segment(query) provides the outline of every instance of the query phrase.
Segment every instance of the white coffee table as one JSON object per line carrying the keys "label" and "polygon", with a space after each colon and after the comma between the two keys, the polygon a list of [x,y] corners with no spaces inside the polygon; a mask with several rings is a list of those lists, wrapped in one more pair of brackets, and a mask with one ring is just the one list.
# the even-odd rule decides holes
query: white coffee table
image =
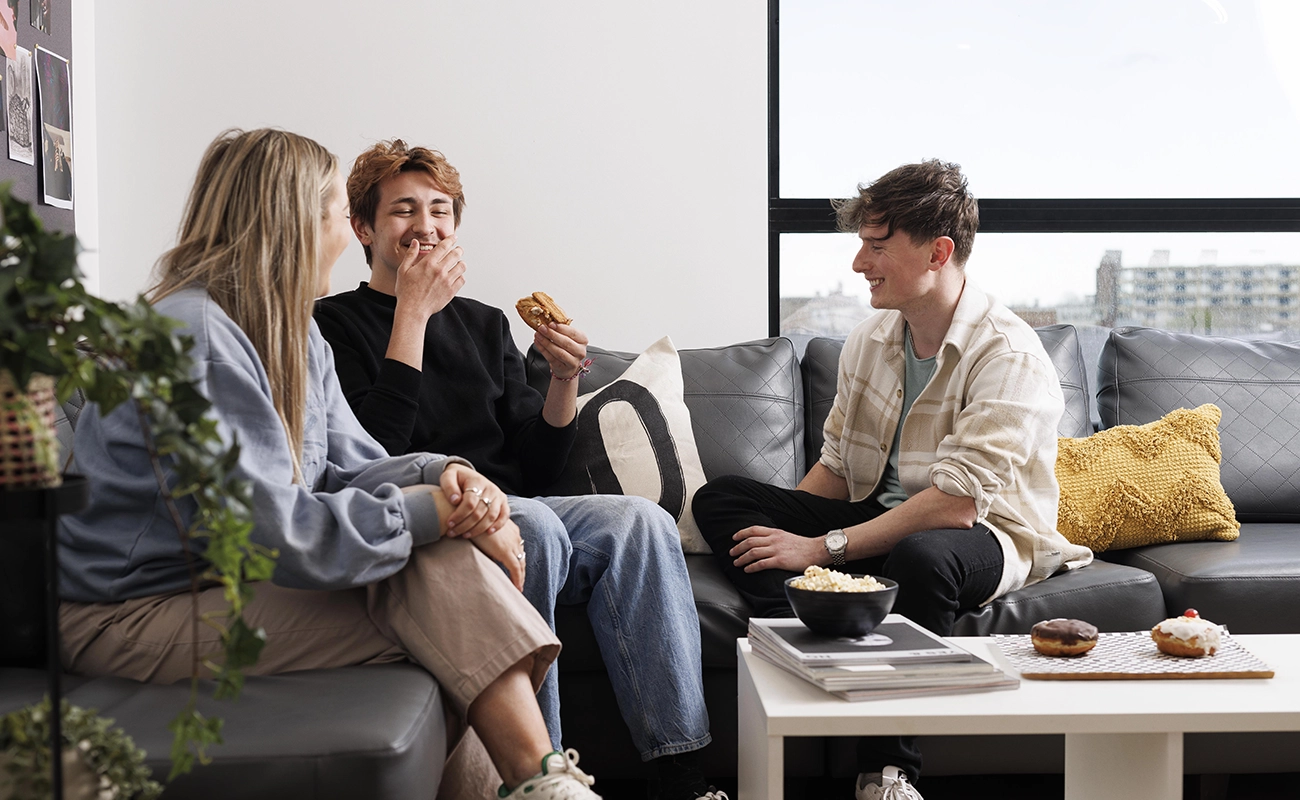
{"label": "white coffee table", "polygon": [[[739,748],[739,797],[743,800],[777,800],[783,796],[783,738],[791,736],[1065,734],[1065,800],[1108,798],[1140,800],[1181,800],[1184,732],[1300,731],[1300,635],[1246,635],[1233,637],[1275,670],[1273,679],[1189,680],[1055,681],[1023,680],[1017,690],[847,703],[755,656],[745,639],[738,640]],[[997,646],[988,638],[954,637],[955,642],[1006,667]]]}

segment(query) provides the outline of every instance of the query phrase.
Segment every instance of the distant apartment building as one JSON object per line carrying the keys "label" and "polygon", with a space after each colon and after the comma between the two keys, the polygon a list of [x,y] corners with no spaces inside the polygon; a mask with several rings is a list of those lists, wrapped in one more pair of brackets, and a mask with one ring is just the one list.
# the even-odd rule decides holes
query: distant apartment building
{"label": "distant apartment building", "polygon": [[1119,251],[1108,251],[1097,271],[1097,303],[1100,324],[1135,325],[1209,334],[1238,335],[1300,329],[1300,264],[1218,265],[1216,251],[1204,251],[1198,265],[1171,265],[1168,250],[1156,250],[1146,267],[1122,267]]}
{"label": "distant apartment building", "polygon": [[844,294],[841,284],[825,295],[785,297],[779,299],[780,330],[783,335],[793,334],[839,336],[848,334],[859,323],[875,312],[868,302],[856,296]]}

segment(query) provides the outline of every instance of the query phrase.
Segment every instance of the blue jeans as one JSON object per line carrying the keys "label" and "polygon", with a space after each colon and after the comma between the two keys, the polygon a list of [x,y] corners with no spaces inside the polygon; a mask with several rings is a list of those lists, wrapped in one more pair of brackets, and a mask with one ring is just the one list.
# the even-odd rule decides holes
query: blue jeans
{"label": "blue jeans", "polygon": [[[524,594],[554,630],[554,606],[587,603],[587,612],[623,717],[643,761],[698,749],[712,741],[702,687],[700,629],[677,529],[672,517],[652,502],[637,497],[596,495],[575,497],[509,498],[511,517],[522,532],[527,559]],[[562,749],[557,670],[553,664],[537,696],[554,748]]]}

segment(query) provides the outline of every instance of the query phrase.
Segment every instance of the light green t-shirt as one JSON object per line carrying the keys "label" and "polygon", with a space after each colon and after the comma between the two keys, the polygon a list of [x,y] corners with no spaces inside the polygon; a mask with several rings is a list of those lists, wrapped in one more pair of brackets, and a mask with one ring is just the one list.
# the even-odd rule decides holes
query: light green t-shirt
{"label": "light green t-shirt", "polygon": [[910,334],[905,327],[905,371],[903,404],[899,422],[894,435],[887,464],[881,479],[876,498],[886,508],[897,507],[909,497],[901,486],[898,470],[901,430],[914,401],[933,376],[936,366],[936,356],[925,359],[916,358]]}

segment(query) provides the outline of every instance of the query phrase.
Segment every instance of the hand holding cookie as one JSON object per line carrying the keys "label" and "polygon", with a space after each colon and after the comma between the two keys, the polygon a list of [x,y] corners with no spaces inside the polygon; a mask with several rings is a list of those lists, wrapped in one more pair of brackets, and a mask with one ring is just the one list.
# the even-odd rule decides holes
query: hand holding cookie
{"label": "hand holding cookie", "polygon": [[572,321],[548,294],[539,291],[520,299],[516,304],[516,309],[525,322],[535,330],[552,323],[568,324]]}
{"label": "hand holding cookie", "polygon": [[528,297],[521,298],[516,304],[517,311],[527,324],[535,330],[534,345],[547,360],[554,379],[563,382],[573,381],[591,364],[587,357],[588,337],[570,324],[572,320],[549,295],[543,292],[535,292]]}

